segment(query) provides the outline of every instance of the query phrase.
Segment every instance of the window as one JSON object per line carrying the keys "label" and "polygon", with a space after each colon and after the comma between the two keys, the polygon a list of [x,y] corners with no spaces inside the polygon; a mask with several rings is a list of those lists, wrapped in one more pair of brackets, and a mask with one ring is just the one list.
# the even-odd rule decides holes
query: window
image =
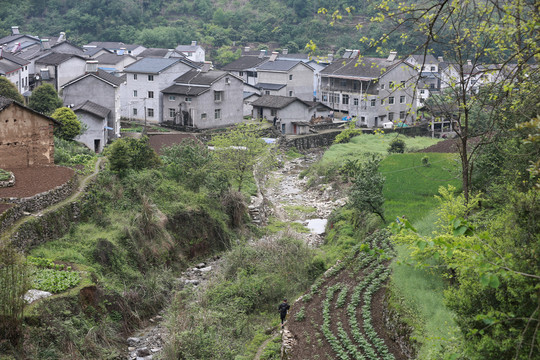
{"label": "window", "polygon": [[207,116],[207,114],[205,113],[201,113],[201,120],[206,120]]}
{"label": "window", "polygon": [[405,111],[400,111],[400,115],[399,115],[401,120],[405,119]]}
{"label": "window", "polygon": [[270,95],[270,91],[269,90],[265,90],[265,95]]}
{"label": "window", "polygon": [[430,84],[430,89],[435,89],[435,84],[433,83]]}
{"label": "window", "polygon": [[340,80],[340,85],[343,87],[345,87],[347,83],[348,82],[344,79]]}
{"label": "window", "polygon": [[343,94],[342,97],[342,103],[345,105],[349,104],[349,95]]}
{"label": "window", "polygon": [[133,90],[133,97],[137,97],[138,95],[137,90]]}
{"label": "window", "polygon": [[401,97],[400,95],[400,104],[406,103],[405,102],[406,98],[403,94]]}
{"label": "window", "polygon": [[359,86],[357,85],[359,85],[359,81],[353,81],[353,88],[354,90],[358,90]]}
{"label": "window", "polygon": [[389,83],[389,89],[393,89],[394,87],[394,83],[395,82],[391,81]]}
{"label": "window", "polygon": [[420,94],[424,94],[425,92],[424,88],[423,90],[422,88],[420,91]]}
{"label": "window", "polygon": [[322,100],[323,102],[327,102],[328,100],[328,93],[326,92],[322,92]]}
{"label": "window", "polygon": [[389,121],[393,121],[394,117],[394,113],[392,112],[391,111],[388,115],[388,119]]}
{"label": "window", "polygon": [[293,80],[293,74],[289,74],[289,80]]}
{"label": "window", "polygon": [[394,96],[390,96],[392,97],[389,97],[389,103],[390,105],[394,104]]}
{"label": "window", "polygon": [[214,100],[215,102],[219,102],[222,101],[223,93],[222,91],[214,91]]}
{"label": "window", "polygon": [[133,74],[133,79],[136,80],[137,80],[137,75],[139,74]]}
{"label": "window", "polygon": [[436,67],[435,66],[431,66],[430,68],[431,72],[435,72],[436,71]]}
{"label": "window", "polygon": [[133,108],[133,115],[135,115],[136,117],[137,113],[137,108]]}
{"label": "window", "polygon": [[149,108],[148,107],[147,112],[148,117],[154,117],[154,110],[153,108]]}
{"label": "window", "polygon": [[372,107],[376,106],[376,99],[371,99],[370,104]]}
{"label": "window", "polygon": [[293,95],[293,91],[289,91],[289,96],[292,97]]}
{"label": "window", "polygon": [[239,74],[240,77],[243,77],[244,73],[243,71],[240,71]]}
{"label": "window", "polygon": [[148,81],[154,81],[154,75],[148,75]]}
{"label": "window", "polygon": [[174,95],[171,95],[168,97],[169,101],[175,101],[176,99]]}
{"label": "window", "polygon": [[225,83],[226,85],[230,85],[230,78],[228,77],[225,78]]}
{"label": "window", "polygon": [[340,102],[340,97],[338,93],[330,93],[330,103],[337,104],[341,103]]}
{"label": "window", "polygon": [[401,87],[404,88],[405,88],[405,82],[403,79],[401,82]]}
{"label": "window", "polygon": [[221,119],[221,109],[215,109],[215,119]]}
{"label": "window", "polygon": [[353,104],[356,106],[360,105],[359,104],[359,99],[358,98],[354,98],[353,100]]}
{"label": "window", "polygon": [[380,84],[380,89],[385,89],[385,84]]}
{"label": "window", "polygon": [[154,98],[154,92],[152,91],[148,91],[148,98]]}
{"label": "window", "polygon": [[174,118],[176,113],[174,108],[169,108],[169,117]]}
{"label": "window", "polygon": [[384,105],[385,101],[385,99],[381,99],[380,102],[381,105]]}
{"label": "window", "polygon": [[190,97],[185,97],[185,102],[191,102],[192,100],[192,98]]}
{"label": "window", "polygon": [[277,109],[271,109],[271,116],[277,116]]}
{"label": "window", "polygon": [[421,104],[424,104],[425,103],[425,99],[423,98],[421,98],[419,99]]}

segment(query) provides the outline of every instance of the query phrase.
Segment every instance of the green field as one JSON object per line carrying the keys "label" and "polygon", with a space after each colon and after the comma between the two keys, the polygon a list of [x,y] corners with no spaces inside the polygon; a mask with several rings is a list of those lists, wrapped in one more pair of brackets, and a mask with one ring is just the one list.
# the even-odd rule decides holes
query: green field
{"label": "green field", "polygon": [[[437,205],[437,201],[434,197],[437,193],[440,186],[452,185],[460,189],[460,173],[459,160],[457,154],[430,153],[408,153],[406,154],[395,154],[387,156],[381,163],[379,170],[386,178],[384,189],[385,205],[385,216],[388,222],[399,216],[405,215],[410,221],[415,222],[420,220],[432,209]],[[421,159],[428,156],[430,166],[424,166]]]}

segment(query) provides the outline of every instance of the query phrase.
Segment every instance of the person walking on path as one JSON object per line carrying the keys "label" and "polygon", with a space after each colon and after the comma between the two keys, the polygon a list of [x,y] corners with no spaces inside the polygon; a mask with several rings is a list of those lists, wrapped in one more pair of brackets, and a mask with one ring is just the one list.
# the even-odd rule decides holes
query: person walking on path
{"label": "person walking on path", "polygon": [[282,327],[283,329],[283,326],[287,313],[290,308],[290,306],[287,302],[287,299],[283,299],[283,302],[278,306],[278,310],[280,314]]}

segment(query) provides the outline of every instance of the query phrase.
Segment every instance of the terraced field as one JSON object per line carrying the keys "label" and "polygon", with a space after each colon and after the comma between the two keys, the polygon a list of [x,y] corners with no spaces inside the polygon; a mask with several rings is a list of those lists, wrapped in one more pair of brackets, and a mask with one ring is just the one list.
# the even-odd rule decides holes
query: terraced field
{"label": "terraced field", "polygon": [[348,256],[329,270],[313,284],[309,292],[293,305],[287,326],[296,341],[287,359],[310,360],[320,359],[361,360],[400,360],[406,358],[400,351],[398,346],[384,330],[383,309],[384,286],[390,273],[388,266],[393,253],[389,240],[389,234],[385,229],[370,236],[366,242],[356,245]]}

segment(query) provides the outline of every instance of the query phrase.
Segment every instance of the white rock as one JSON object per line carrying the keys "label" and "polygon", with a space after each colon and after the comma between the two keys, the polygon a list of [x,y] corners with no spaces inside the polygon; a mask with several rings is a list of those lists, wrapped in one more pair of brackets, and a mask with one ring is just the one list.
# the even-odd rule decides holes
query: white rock
{"label": "white rock", "polygon": [[45,291],[37,290],[35,289],[31,289],[26,293],[24,297],[25,301],[29,304],[40,299],[45,298],[52,296],[52,293]]}
{"label": "white rock", "polygon": [[204,273],[206,272],[210,272],[212,270],[212,266],[207,266],[209,267],[204,267],[199,269],[199,271]]}

